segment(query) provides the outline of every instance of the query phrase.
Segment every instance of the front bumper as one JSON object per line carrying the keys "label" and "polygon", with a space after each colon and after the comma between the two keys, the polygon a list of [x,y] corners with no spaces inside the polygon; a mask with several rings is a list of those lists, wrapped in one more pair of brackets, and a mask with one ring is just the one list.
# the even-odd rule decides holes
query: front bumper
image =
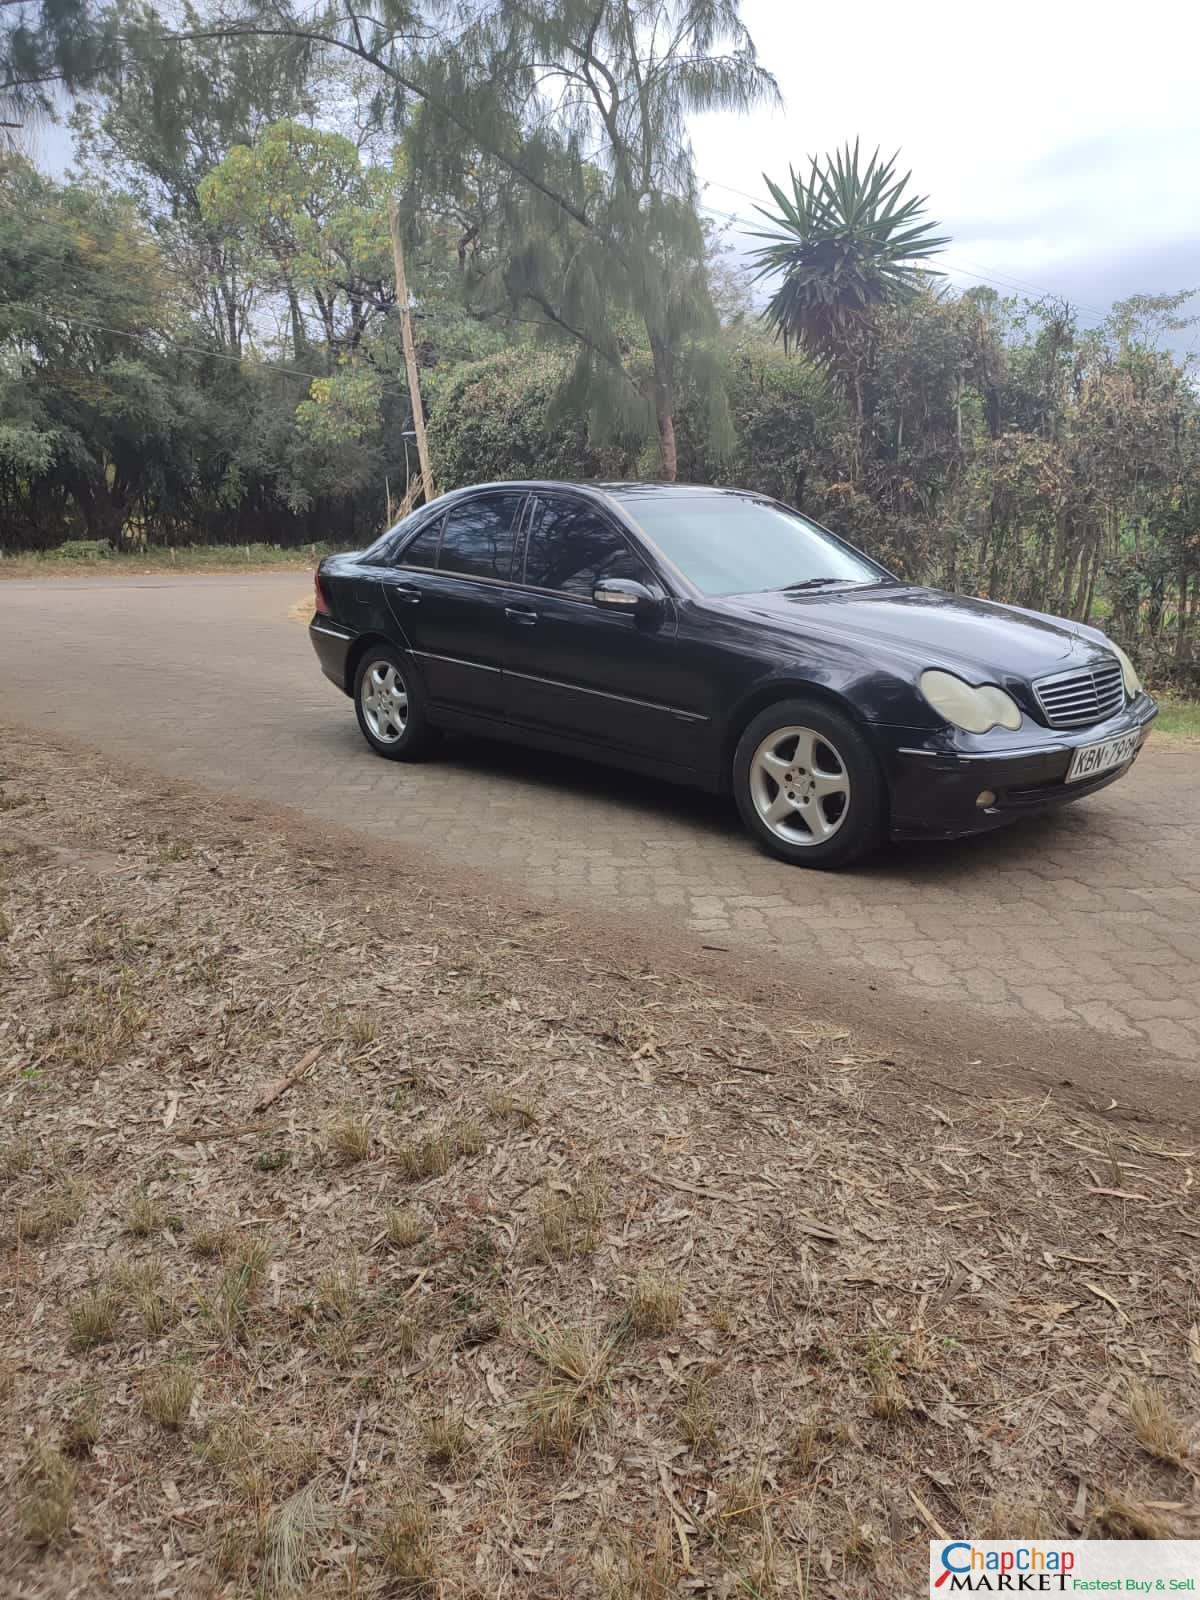
{"label": "front bumper", "polygon": [[[1145,742],[1158,707],[1145,692],[1115,716],[1086,729],[1069,731],[1044,729],[1026,720],[1018,736],[1009,736],[1002,748],[984,749],[987,738],[974,740],[977,749],[955,748],[952,735],[931,735],[922,740],[905,740],[901,729],[890,730],[897,737],[887,758],[893,838],[956,838],[1000,827],[1024,815],[1082,799],[1127,774]],[[1123,765],[1067,785],[1065,778],[1075,749],[1136,731],[1142,732],[1135,756]],[[990,790],[995,802],[980,806],[980,795]]]}

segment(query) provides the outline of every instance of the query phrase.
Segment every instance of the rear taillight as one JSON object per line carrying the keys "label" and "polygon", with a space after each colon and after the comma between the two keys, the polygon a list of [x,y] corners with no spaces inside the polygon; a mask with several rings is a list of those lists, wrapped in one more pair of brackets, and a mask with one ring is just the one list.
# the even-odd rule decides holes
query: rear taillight
{"label": "rear taillight", "polygon": [[322,586],[320,571],[314,573],[315,609],[317,614],[325,616],[331,615],[331,610],[328,598]]}

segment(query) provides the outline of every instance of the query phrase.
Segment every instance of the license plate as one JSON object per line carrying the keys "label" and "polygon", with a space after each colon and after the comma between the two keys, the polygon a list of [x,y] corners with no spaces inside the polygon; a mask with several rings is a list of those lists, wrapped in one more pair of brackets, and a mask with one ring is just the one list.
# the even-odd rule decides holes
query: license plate
{"label": "license plate", "polygon": [[1141,735],[1140,730],[1122,736],[1094,744],[1079,747],[1075,752],[1064,781],[1069,783],[1089,778],[1131,761],[1138,751]]}

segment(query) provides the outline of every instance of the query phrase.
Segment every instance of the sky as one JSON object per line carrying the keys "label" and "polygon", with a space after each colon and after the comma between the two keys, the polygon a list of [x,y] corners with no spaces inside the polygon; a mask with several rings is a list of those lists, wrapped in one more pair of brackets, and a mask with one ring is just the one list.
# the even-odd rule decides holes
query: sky
{"label": "sky", "polygon": [[[743,0],[743,14],[764,64],[775,73],[785,102],[781,110],[693,118],[692,134],[705,205],[752,219],[754,201],[767,199],[762,171],[786,182],[788,168],[858,136],[866,150],[900,151],[902,164],[953,242],[941,262],[958,285],[988,281],[1003,292],[1064,295],[1077,306],[1083,326],[1098,323],[1114,300],[1131,294],[1200,289],[1200,9],[1195,0],[1092,0],[1008,0],[1001,6],[929,0],[916,7],[875,0],[837,5],[815,0]],[[41,134],[39,160],[60,171],[70,159],[70,137],[62,127]],[[1173,340],[1176,350],[1200,352],[1200,327]]]}
{"label": "sky", "polygon": [[[743,14],[763,63],[775,73],[784,99],[783,110],[694,118],[691,131],[705,203],[713,208],[753,217],[753,197],[767,199],[761,172],[786,183],[788,166],[860,137],[865,150],[901,151],[901,165],[953,240],[942,263],[960,285],[987,280],[1003,292],[1058,293],[1078,305],[1082,325],[1097,323],[1112,301],[1128,295],[1200,288],[1200,7],[1192,0],[1144,0],[1118,6],[1111,0],[1009,0],[1003,5],[928,0],[916,7],[870,0],[832,6],[816,0],[743,0]],[[1185,332],[1178,348],[1200,350],[1200,328]]]}

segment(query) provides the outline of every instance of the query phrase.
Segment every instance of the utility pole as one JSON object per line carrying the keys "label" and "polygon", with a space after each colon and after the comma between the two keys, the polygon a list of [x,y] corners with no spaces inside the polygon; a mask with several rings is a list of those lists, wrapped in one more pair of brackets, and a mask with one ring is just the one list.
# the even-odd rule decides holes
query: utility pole
{"label": "utility pole", "polygon": [[389,196],[388,206],[391,238],[393,251],[397,302],[400,312],[402,338],[416,442],[426,502],[434,497],[434,487],[429,458],[424,413],[420,389],[402,245],[399,215],[394,196]]}

